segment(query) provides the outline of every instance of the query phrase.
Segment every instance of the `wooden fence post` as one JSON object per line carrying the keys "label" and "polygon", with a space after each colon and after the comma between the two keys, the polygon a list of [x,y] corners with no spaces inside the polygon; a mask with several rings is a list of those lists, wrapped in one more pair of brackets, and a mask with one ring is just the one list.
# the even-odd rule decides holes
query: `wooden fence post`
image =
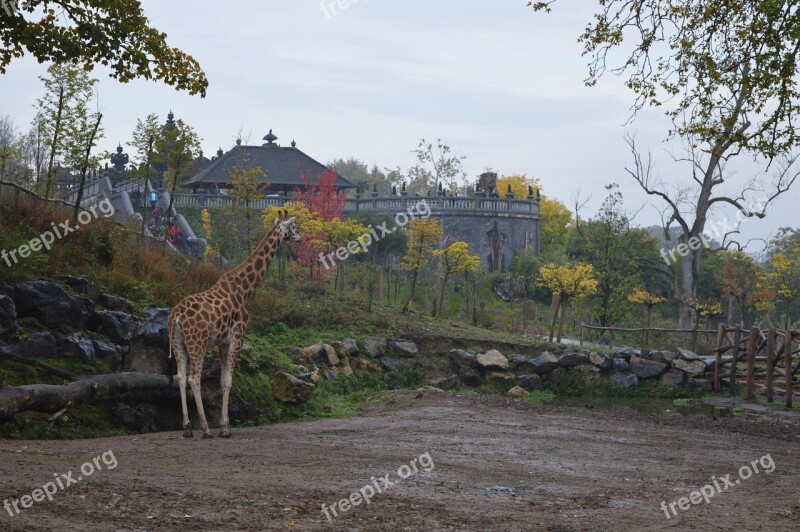
{"label": "wooden fence post", "polygon": [[721,354],[721,349],[725,334],[725,328],[724,324],[719,324],[718,329],[715,353],[716,361],[715,360],[714,376],[713,389],[716,393],[721,391],[721,384],[720,380],[721,370],[721,363],[722,359]]}
{"label": "wooden fence post", "polygon": [[609,338],[609,350],[612,350],[613,348],[614,336],[614,330],[615,329],[611,328],[609,330],[610,333]]}
{"label": "wooden fence post", "polygon": [[774,399],[773,392],[773,377],[775,348],[775,338],[776,332],[774,328],[770,328],[767,335],[767,351],[766,374],[766,388],[767,402],[772,403]]}
{"label": "wooden fence post", "polygon": [[792,368],[793,337],[793,333],[791,329],[787,329],[785,333],[786,335],[784,345],[785,368],[786,386],[785,403],[787,408],[792,408],[792,397],[793,393],[792,384],[793,379]]}
{"label": "wooden fence post", "polygon": [[729,385],[728,394],[732,396],[736,394],[736,378],[738,355],[741,338],[742,330],[740,325],[736,325],[734,333],[734,337],[733,356],[729,376]]}
{"label": "wooden fence post", "polygon": [[747,348],[747,367],[746,390],[746,400],[753,400],[754,398],[755,360],[759,330],[758,328],[752,326]]}
{"label": "wooden fence post", "polygon": [[582,322],[580,325],[580,344],[578,344],[582,347],[584,344],[584,325]]}

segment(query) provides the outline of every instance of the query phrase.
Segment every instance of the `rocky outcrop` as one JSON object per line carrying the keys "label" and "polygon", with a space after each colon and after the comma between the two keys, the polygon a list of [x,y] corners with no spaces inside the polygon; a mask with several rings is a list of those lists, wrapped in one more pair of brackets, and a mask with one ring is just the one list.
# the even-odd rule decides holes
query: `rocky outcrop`
{"label": "rocky outcrop", "polygon": [[546,374],[559,367],[559,359],[552,353],[546,350],[545,352],[531,360],[528,363],[532,372],[541,375]]}
{"label": "rocky outcrop", "polygon": [[0,338],[7,338],[18,329],[16,309],[13,299],[6,295],[0,294]]}
{"label": "rocky outcrop", "polygon": [[141,321],[136,317],[126,313],[117,311],[112,311],[96,310],[89,321],[88,326],[89,330],[102,334],[108,338],[111,342],[122,345],[126,345],[130,342],[131,336],[141,328]]}
{"label": "rocky outcrop", "polygon": [[542,380],[540,376],[536,374],[528,374],[524,375],[518,375],[517,380],[518,385],[528,391],[538,390],[538,389],[542,388]]}
{"label": "rocky outcrop", "polygon": [[130,339],[129,351],[122,365],[124,371],[135,371],[147,373],[162,374],[167,374],[167,359],[169,351],[169,344],[167,332],[167,320],[171,309],[149,309],[148,317],[139,327]]}
{"label": "rocky outcrop", "polygon": [[299,379],[286,372],[281,371],[274,375],[271,380],[271,390],[274,398],[283,403],[289,405],[299,405],[309,400],[315,388],[314,384]]}
{"label": "rocky outcrop", "polygon": [[659,377],[668,370],[669,366],[663,363],[644,359],[636,355],[633,355],[630,360],[631,371],[641,379],[645,379]]}
{"label": "rocky outcrop", "polygon": [[391,341],[388,343],[389,353],[397,357],[410,358],[415,358],[419,353],[418,348],[414,342],[406,341]]}
{"label": "rocky outcrop", "polygon": [[490,350],[485,353],[477,354],[476,360],[479,367],[485,371],[496,370],[505,370],[509,368],[509,360],[497,350]]}
{"label": "rocky outcrop", "polygon": [[35,318],[43,325],[49,328],[56,328],[63,326],[73,329],[80,329],[84,327],[91,317],[95,306],[91,300],[69,294],[60,285],[46,281],[29,281],[8,286],[8,296],[13,300],[18,318]]}
{"label": "rocky outcrop", "polygon": [[386,338],[375,336],[364,338],[364,352],[369,356],[376,358],[383,356],[387,350],[387,342]]}

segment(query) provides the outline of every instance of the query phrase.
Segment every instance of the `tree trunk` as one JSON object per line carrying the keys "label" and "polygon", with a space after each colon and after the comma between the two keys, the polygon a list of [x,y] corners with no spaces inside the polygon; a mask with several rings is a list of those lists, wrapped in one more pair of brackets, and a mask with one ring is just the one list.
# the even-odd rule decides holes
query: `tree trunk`
{"label": "tree trunk", "polygon": [[82,202],[90,154],[102,119],[102,113],[98,113],[96,122],[87,143],[81,170],[81,176],[79,188],[73,212],[73,222],[77,224],[79,215],[81,202]]}
{"label": "tree trunk", "polygon": [[411,305],[414,298],[415,294],[417,279],[418,270],[414,270],[412,277],[412,283],[409,297],[403,309],[404,313],[408,311]]}
{"label": "tree trunk", "polygon": [[692,310],[688,305],[696,298],[696,280],[693,274],[693,266],[694,262],[692,254],[681,257],[681,279],[679,303],[679,329],[689,329],[692,325]]}
{"label": "tree trunk", "polygon": [[168,376],[162,375],[135,373],[115,373],[117,374],[96,375],[63,385],[55,385],[35,384],[0,390],[0,420],[7,420],[24,411],[34,411],[46,413],[54,413],[66,408],[86,404],[108,403],[116,401],[165,399],[178,395],[177,383],[170,385]]}
{"label": "tree trunk", "polygon": [[[438,300],[438,312],[439,316],[443,316],[444,300],[445,299],[446,285],[450,274],[446,273],[442,281],[440,292]],[[434,313],[434,318],[436,315]]]}
{"label": "tree trunk", "polygon": [[45,199],[49,199],[49,196],[53,180],[53,169],[57,152],[57,147],[60,134],[60,130],[64,105],[65,91],[64,86],[60,87],[58,109],[54,125],[53,142],[51,147],[47,174],[46,178]]}
{"label": "tree trunk", "polygon": [[556,343],[560,343],[562,336],[563,327],[567,313],[566,303],[559,302],[559,307],[561,311],[561,316],[559,322],[558,332],[556,340]]}
{"label": "tree trunk", "polygon": [[149,180],[151,164],[152,151],[154,139],[151,135],[148,140],[148,154],[146,162],[145,177],[142,199],[143,204],[142,209],[142,219],[141,230],[142,244],[145,240],[145,229],[149,211],[148,206],[148,188],[150,187]]}
{"label": "tree trunk", "polygon": [[557,320],[558,316],[562,303],[560,296],[556,303],[555,307],[552,311],[553,313],[553,317],[550,330],[549,341],[552,342],[554,337]]}

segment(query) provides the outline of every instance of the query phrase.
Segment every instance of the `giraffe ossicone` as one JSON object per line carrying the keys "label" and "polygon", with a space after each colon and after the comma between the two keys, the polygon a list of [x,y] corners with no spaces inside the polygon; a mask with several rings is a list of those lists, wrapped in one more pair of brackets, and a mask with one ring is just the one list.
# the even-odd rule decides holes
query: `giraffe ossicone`
{"label": "giraffe ossicone", "polygon": [[221,372],[220,381],[223,399],[219,433],[221,437],[230,437],[228,411],[228,402],[234,367],[243,344],[249,318],[245,307],[260,282],[263,278],[276,251],[284,240],[298,241],[302,238],[298,230],[296,217],[288,217],[288,211],[282,211],[273,227],[253,252],[242,264],[227,272],[208,290],[187,296],[174,307],[168,319],[171,367],[176,367],[182,407],[184,437],[192,437],[191,425],[188,414],[186,384],[190,385],[193,393],[204,438],[212,437],[204,412],[201,390],[201,375],[206,352],[215,347],[219,348]]}

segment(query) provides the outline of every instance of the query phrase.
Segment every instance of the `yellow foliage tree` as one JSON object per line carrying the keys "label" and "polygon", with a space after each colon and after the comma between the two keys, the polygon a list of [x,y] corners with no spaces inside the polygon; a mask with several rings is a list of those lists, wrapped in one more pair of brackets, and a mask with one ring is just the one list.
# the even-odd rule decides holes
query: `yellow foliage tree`
{"label": "yellow foliage tree", "polygon": [[205,232],[206,240],[206,247],[204,253],[204,259],[206,263],[213,264],[219,259],[220,253],[210,245],[210,239],[212,235],[212,218],[210,213],[207,209],[203,209],[201,213],[202,223]]}
{"label": "yellow foliage tree", "polygon": [[443,234],[443,227],[437,219],[431,218],[418,218],[410,221],[407,232],[407,250],[401,261],[401,267],[412,272],[412,283],[409,298],[403,310],[405,312],[409,309],[414,298],[419,271],[428,264],[434,249],[438,244],[439,239]]}
{"label": "yellow foliage tree", "polygon": [[444,276],[441,283],[440,291],[437,308],[440,315],[444,313],[444,302],[447,282],[453,273],[463,273],[476,271],[480,263],[480,257],[469,252],[469,245],[465,242],[459,241],[453,243],[445,249],[434,251],[433,255],[441,258]]}
{"label": "yellow foliage tree", "polygon": [[652,308],[667,301],[666,298],[653,294],[639,288],[635,288],[632,293],[628,296],[628,300],[632,303],[645,306],[646,308],[646,321],[644,338],[643,343],[643,347],[647,346],[649,339],[649,330],[651,323],[651,316]]}
{"label": "yellow foliage tree", "polygon": [[538,178],[533,178],[523,174],[516,174],[500,177],[497,181],[497,194],[504,198],[510,184],[511,190],[514,195],[514,199],[520,200],[524,200],[528,199],[529,191],[529,186],[535,189],[540,189],[540,183]]}
{"label": "yellow foliage tree", "polygon": [[270,185],[266,180],[266,173],[259,167],[245,167],[245,165],[237,165],[232,167],[230,175],[230,181],[233,187],[229,194],[232,199],[244,207],[245,222],[246,230],[246,245],[247,253],[252,252],[251,226],[253,210],[252,206],[253,202],[263,198],[265,189]]}
{"label": "yellow foliage tree", "polygon": [[541,255],[551,260],[566,254],[567,247],[573,227],[572,213],[564,204],[557,200],[542,196],[540,200],[540,240],[541,244],[540,249]]}
{"label": "yellow foliage tree", "polygon": [[580,300],[596,292],[598,283],[594,278],[592,264],[580,264],[559,266],[555,264],[549,264],[541,268],[539,273],[540,277],[536,283],[540,286],[546,288],[559,295],[553,315],[549,340],[552,342],[555,330],[556,321],[561,309],[561,318],[558,331],[557,342],[560,342],[562,333],[565,314],[562,309],[569,301]]}
{"label": "yellow foliage tree", "polygon": [[[775,253],[770,262],[772,271],[766,273],[761,276],[759,288],[764,291],[771,293],[781,302],[784,309],[784,326],[789,329],[791,323],[790,314],[790,305],[800,294],[800,246],[794,246],[785,253]],[[774,302],[766,301],[757,305],[763,309],[775,308]]]}

